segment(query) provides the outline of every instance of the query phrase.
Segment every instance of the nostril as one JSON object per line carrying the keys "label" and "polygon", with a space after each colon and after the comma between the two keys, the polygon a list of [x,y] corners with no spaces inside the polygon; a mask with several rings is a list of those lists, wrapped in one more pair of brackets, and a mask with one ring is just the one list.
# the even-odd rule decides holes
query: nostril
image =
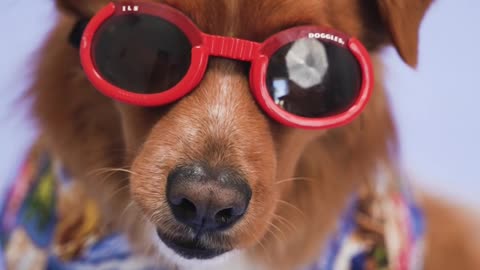
{"label": "nostril", "polygon": [[181,198],[181,199],[171,201],[171,206],[174,213],[177,217],[178,218],[182,220],[191,220],[195,219],[197,214],[197,210],[195,204],[189,200],[185,198]]}
{"label": "nostril", "polygon": [[233,213],[233,208],[227,208],[229,209],[224,209],[216,213],[214,217],[216,223],[217,223],[221,226],[225,226],[231,223],[232,223],[233,220],[235,216]]}
{"label": "nostril", "polygon": [[243,216],[245,212],[245,208],[243,207],[232,207],[230,208],[222,209],[215,214],[214,217],[215,222],[217,223],[219,227],[226,227],[234,223]]}

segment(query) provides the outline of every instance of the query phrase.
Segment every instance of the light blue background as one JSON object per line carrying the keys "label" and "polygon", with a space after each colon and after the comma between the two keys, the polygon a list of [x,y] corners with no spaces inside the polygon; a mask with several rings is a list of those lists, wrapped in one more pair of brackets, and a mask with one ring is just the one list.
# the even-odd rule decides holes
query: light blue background
{"label": "light blue background", "polygon": [[[415,71],[411,70],[402,63],[393,49],[387,49],[384,53],[387,70],[386,80],[398,125],[402,144],[402,158],[405,169],[419,180],[418,184],[473,207],[480,203],[480,185],[478,179],[480,164],[480,134],[479,107],[480,93],[479,89],[480,69],[480,0],[443,0],[436,3],[430,10],[422,26],[421,33],[419,68]],[[54,21],[53,0],[2,0],[2,13],[0,20],[0,122],[0,191],[7,181],[12,178],[29,144],[35,136],[34,128],[28,117],[26,109],[29,105],[21,97],[28,84],[33,64],[33,53],[39,45]]]}

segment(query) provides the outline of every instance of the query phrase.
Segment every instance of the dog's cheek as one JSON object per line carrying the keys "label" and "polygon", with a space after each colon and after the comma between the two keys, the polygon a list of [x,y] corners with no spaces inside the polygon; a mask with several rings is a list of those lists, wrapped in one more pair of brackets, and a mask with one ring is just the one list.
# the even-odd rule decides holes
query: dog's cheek
{"label": "dog's cheek", "polygon": [[[313,142],[320,139],[326,135],[329,132],[325,130],[316,131],[295,129],[284,127],[276,127],[274,131],[274,140],[277,158],[278,167],[277,174],[277,181],[285,182],[286,179],[294,177],[295,171],[301,157],[304,152],[306,147]],[[276,188],[283,189],[289,186],[288,184],[286,185],[280,185]]]}
{"label": "dog's cheek", "polygon": [[[160,158],[156,156],[154,149],[156,148],[153,144],[148,147],[143,147],[138,156],[134,160],[132,164],[132,170],[133,172],[130,179],[130,190],[134,203],[140,207],[143,212],[152,223],[159,223],[158,216],[153,215],[160,209],[163,209],[166,204],[165,189],[166,191],[166,178],[161,176],[165,175],[168,170],[170,164],[166,162],[161,163]],[[159,159],[159,162],[151,162]]]}
{"label": "dog's cheek", "polygon": [[260,243],[267,233],[274,219],[275,212],[283,194],[288,191],[293,186],[288,183],[283,183],[287,179],[294,177],[296,167],[305,147],[313,141],[325,135],[326,131],[308,131],[288,128],[274,124],[271,129],[272,133],[267,136],[259,136],[262,146],[259,150],[245,155],[249,170],[256,173],[248,176],[248,179],[253,191],[252,199],[245,219],[231,232],[233,243],[237,244],[239,248],[247,248]]}
{"label": "dog's cheek", "polygon": [[273,219],[276,204],[280,198],[280,193],[275,184],[277,165],[276,153],[273,150],[273,142],[268,140],[269,147],[263,147],[263,153],[257,153],[253,154],[252,159],[248,161],[250,166],[250,173],[247,178],[252,190],[252,197],[244,219],[238,225],[234,227],[231,233],[232,242],[236,244],[236,248],[248,248],[257,245],[266,234]]}
{"label": "dog's cheek", "polygon": [[234,228],[231,234],[232,242],[236,244],[235,248],[241,249],[253,247],[260,243],[267,233],[271,223],[274,218],[275,206],[281,196],[270,186],[266,186],[260,183],[253,187],[254,193],[247,213],[243,221]]}

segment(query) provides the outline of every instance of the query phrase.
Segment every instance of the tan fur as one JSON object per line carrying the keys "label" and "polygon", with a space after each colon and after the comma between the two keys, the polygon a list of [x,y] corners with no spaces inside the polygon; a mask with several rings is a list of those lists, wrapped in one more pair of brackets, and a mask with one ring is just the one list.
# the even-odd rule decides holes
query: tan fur
{"label": "tan fur", "polygon": [[[88,82],[81,70],[77,51],[69,46],[66,39],[76,17],[93,15],[107,0],[57,0],[59,7],[69,15],[62,17],[41,51],[36,79],[31,92],[34,99],[33,112],[41,128],[43,145],[58,156],[75,177],[83,180],[86,188],[103,206],[105,227],[125,230],[140,251],[148,252],[152,244],[143,229],[153,224],[165,232],[176,233],[177,226],[165,202],[166,175],[177,163],[204,159],[212,165],[227,165],[243,171],[253,191],[252,202],[244,219],[227,233],[227,239],[213,239],[208,243],[247,249],[253,257],[274,269],[289,269],[315,260],[349,196],[359,184],[371,181],[379,162],[394,162],[397,144],[395,132],[381,78],[382,65],[376,60],[376,76],[374,96],[363,114],[352,123],[342,128],[317,132],[285,128],[272,121],[262,113],[249,92],[248,79],[241,64],[229,60],[213,59],[202,82],[190,95],[174,104],[160,108],[148,109],[119,104],[99,94]],[[429,0],[417,5],[411,0],[399,5],[399,1],[329,0],[238,0],[232,1],[194,0],[182,1],[169,0],[163,1],[183,11],[206,33],[229,35],[259,41],[280,30],[299,24],[314,24],[332,27],[359,38],[373,54],[391,39],[406,62],[412,65],[416,63],[417,30]],[[464,245],[467,233],[464,229],[466,221],[458,219],[449,225],[453,229],[443,231],[444,222],[451,221],[454,210],[445,211],[441,202],[428,200],[425,204],[429,221],[429,245],[426,270],[459,269],[480,269],[480,263],[473,256],[475,252]]]}

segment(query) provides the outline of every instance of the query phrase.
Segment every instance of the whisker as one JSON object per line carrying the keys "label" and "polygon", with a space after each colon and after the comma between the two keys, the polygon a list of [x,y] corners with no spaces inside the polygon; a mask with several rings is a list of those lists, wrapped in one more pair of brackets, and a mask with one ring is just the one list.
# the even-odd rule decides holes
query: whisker
{"label": "whisker", "polygon": [[89,172],[86,176],[98,176],[102,174],[108,173],[123,172],[127,173],[130,175],[137,175],[139,174],[125,167],[124,168],[120,167],[104,167],[102,168],[95,169]]}
{"label": "whisker", "polygon": [[299,213],[305,218],[307,218],[306,214],[300,209],[294,205],[286,201],[280,199],[276,201],[292,208],[293,209],[294,209]]}
{"label": "whisker", "polygon": [[[109,168],[104,168],[96,170],[95,169],[95,173],[90,172],[86,177],[88,178],[93,177],[101,177],[101,179],[99,179],[99,184],[104,184],[108,181],[112,179],[117,179],[112,177],[116,172],[117,171],[113,171]],[[128,180],[128,178],[124,179],[127,180]]]}
{"label": "whisker", "polygon": [[139,174],[129,169],[123,168],[112,168],[112,171],[119,172],[125,172],[131,175],[135,175],[138,176]]}
{"label": "whisker", "polygon": [[119,217],[119,219],[123,219],[122,218],[130,208],[134,206],[135,204],[136,203],[132,200],[133,201],[129,201],[131,202],[127,204],[127,205],[122,212]]}
{"label": "whisker", "polygon": [[292,182],[299,181],[314,182],[315,180],[315,179],[307,177],[293,177],[291,178],[283,179],[276,182],[275,181],[275,185]]}
{"label": "whisker", "polygon": [[125,184],[113,191],[111,195],[107,198],[107,201],[109,201],[113,200],[115,196],[119,195],[121,192],[121,191],[125,190],[125,189],[130,187],[131,186],[127,183]]}
{"label": "whisker", "polygon": [[[272,222],[268,222],[268,223],[271,227],[275,229],[283,236],[283,240],[286,240],[287,238],[287,237],[281,228],[280,228]],[[280,242],[284,242],[286,241],[282,241]]]}
{"label": "whisker", "polygon": [[269,265],[272,261],[273,263],[271,255],[268,251],[268,250],[264,244],[262,243],[260,239],[255,238],[256,243],[258,243],[262,249],[265,255],[266,253],[267,257],[267,263],[269,263]]}
{"label": "whisker", "polygon": [[297,228],[289,221],[285,218],[277,214],[274,214],[274,219],[275,219],[289,227],[292,231],[297,232],[298,232]]}
{"label": "whisker", "polygon": [[95,176],[93,177],[99,176],[103,174],[110,173],[113,168],[109,167],[101,167],[103,168],[99,168],[92,170],[86,174],[85,175],[86,177],[90,177]]}
{"label": "whisker", "polygon": [[282,241],[276,233],[269,228],[271,227],[268,227],[267,230],[267,232],[273,236],[279,243],[283,243],[285,241]]}

